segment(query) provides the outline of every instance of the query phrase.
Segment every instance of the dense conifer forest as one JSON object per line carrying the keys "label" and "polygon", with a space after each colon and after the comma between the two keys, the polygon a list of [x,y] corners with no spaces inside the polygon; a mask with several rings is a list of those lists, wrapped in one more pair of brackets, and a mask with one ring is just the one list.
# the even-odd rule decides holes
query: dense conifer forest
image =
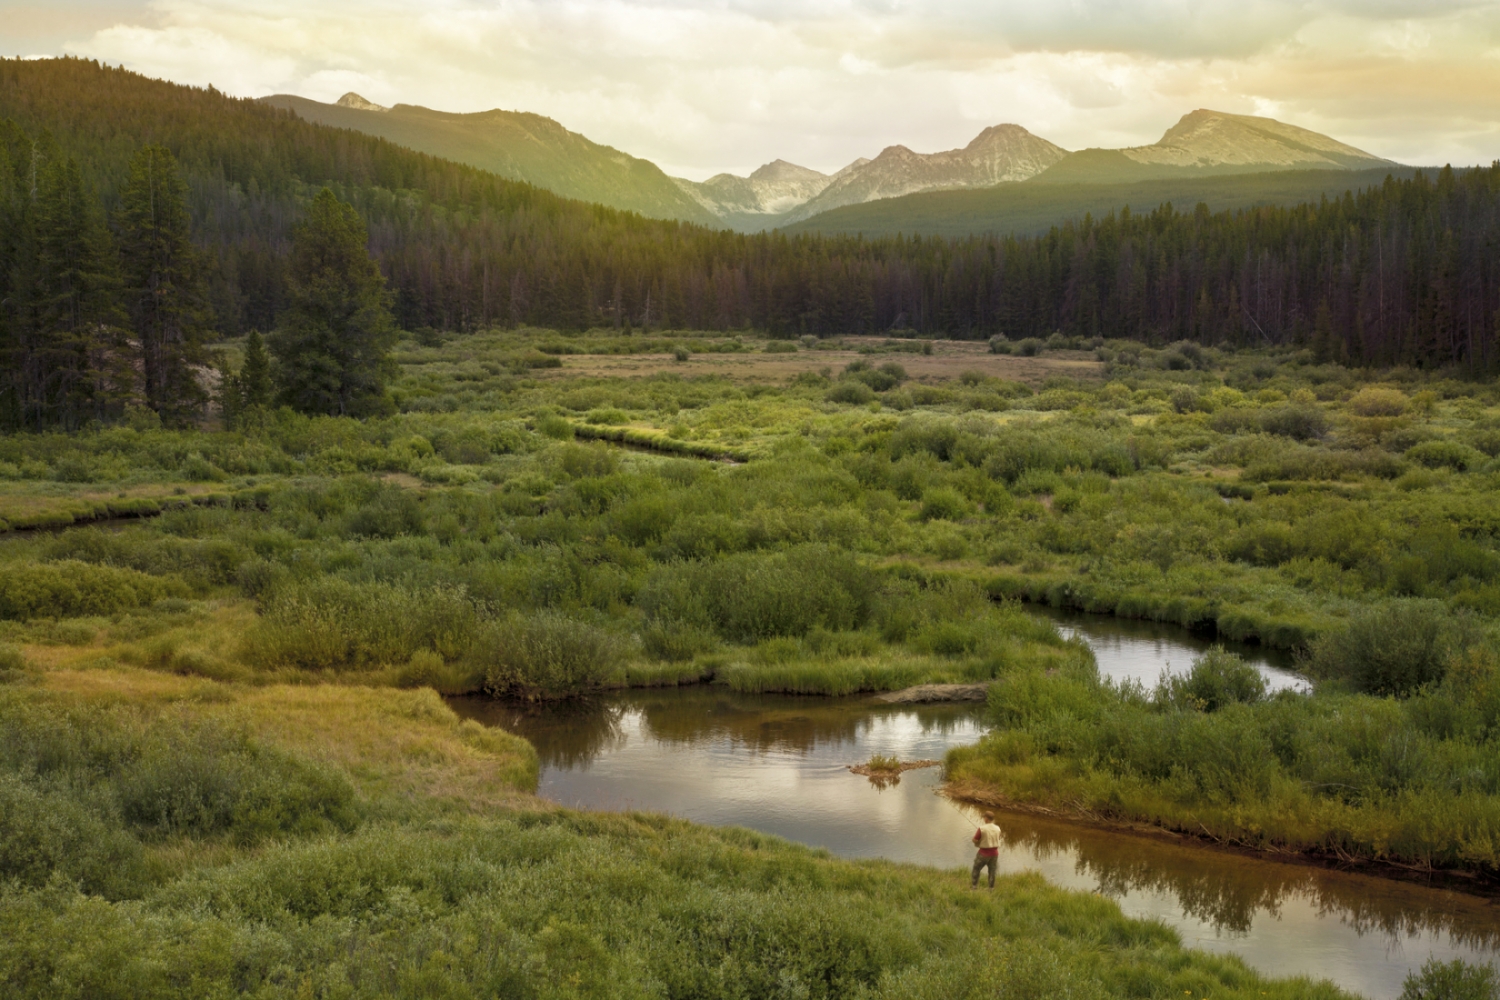
{"label": "dense conifer forest", "polygon": [[[147,143],[161,144],[181,162],[193,239],[203,251],[204,300],[212,327],[227,335],[274,328],[287,304],[290,231],[316,190],[326,186],[355,207],[369,228],[369,245],[392,290],[396,320],[406,328],[472,329],[499,326],[755,329],[778,335],[877,332],[895,328],[964,338],[1044,336],[1052,332],[1251,345],[1307,344],[1324,358],[1357,364],[1492,367],[1500,350],[1500,166],[1397,180],[1318,204],[1220,213],[1168,206],[1063,222],[1042,237],[880,238],[719,232],[579,203],[354,133],[307,124],[277,109],[74,59],[0,63],[0,167],[6,258],[5,342],[11,349],[42,316],[22,314],[11,291],[21,279],[15,237],[50,196],[78,199],[76,227],[90,245],[121,234],[133,160]],[[127,305],[125,291],[110,278],[90,293],[99,324]],[[47,194],[48,171],[67,176],[67,191]]]}

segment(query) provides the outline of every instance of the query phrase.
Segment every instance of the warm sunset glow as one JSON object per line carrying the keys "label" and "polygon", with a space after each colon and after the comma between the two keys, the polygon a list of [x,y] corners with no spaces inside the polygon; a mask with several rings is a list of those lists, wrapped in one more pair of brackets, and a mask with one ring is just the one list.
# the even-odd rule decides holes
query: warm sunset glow
{"label": "warm sunset glow", "polygon": [[289,92],[329,102],[351,89],[380,104],[410,103],[459,112],[501,107],[552,116],[570,129],[659,163],[668,173],[700,179],[722,170],[742,173],[779,156],[826,172],[898,142],[924,153],[964,145],[984,126],[1013,121],[1067,148],[1152,143],[1185,112],[1200,107],[1273,117],[1337,137],[1364,150],[1406,163],[1489,164],[1500,152],[1500,4],[1462,0],[1085,0],[1064,4],[874,0],[722,0],[710,4],[668,0],[497,0],[383,0],[355,5],[331,0],[157,0],[32,6],[7,12],[0,48],[25,54],[81,54],[178,82],[208,84],[243,97]]}

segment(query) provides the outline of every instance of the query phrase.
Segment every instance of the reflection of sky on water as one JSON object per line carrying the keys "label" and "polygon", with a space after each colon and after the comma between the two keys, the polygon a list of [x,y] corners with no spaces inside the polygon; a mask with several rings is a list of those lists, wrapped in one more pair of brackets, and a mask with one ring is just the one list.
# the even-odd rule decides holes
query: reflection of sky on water
{"label": "reflection of sky on water", "polygon": [[[966,870],[973,854],[974,811],[937,795],[941,769],[909,770],[895,786],[881,789],[846,769],[876,753],[906,760],[940,759],[949,747],[973,744],[985,727],[975,706],[880,706],[858,700],[735,695],[719,687],[626,692],[579,705],[519,706],[478,699],[454,699],[459,713],[516,731],[536,745],[542,764],[540,794],[561,804],[589,809],[658,811],[713,825],[741,825],[855,858],[873,857]],[[1039,871],[1056,885],[1110,895],[1128,916],[1156,918],[1177,929],[1187,945],[1238,955],[1266,974],[1323,977],[1374,999],[1398,996],[1405,975],[1431,957],[1492,961],[1500,957],[1500,903],[1383,879],[1273,862],[1183,845],[1169,838],[1125,835],[1024,815],[1003,813],[1002,872]],[[1186,668],[1208,644],[1154,626],[1069,615],[1059,625],[1079,630],[1091,643],[1106,677],[1137,676],[1149,687],[1165,666]],[[1273,679],[1299,681],[1272,654],[1254,660]]]}
{"label": "reflection of sky on water", "polygon": [[1285,652],[1260,646],[1199,637],[1177,626],[1033,606],[1032,611],[1053,621],[1065,637],[1082,636],[1094,651],[1101,676],[1116,681],[1135,680],[1149,690],[1156,685],[1162,672],[1186,673],[1197,657],[1215,645],[1221,645],[1257,668],[1266,679],[1269,692],[1287,689],[1310,691],[1308,681],[1293,670],[1293,658]]}

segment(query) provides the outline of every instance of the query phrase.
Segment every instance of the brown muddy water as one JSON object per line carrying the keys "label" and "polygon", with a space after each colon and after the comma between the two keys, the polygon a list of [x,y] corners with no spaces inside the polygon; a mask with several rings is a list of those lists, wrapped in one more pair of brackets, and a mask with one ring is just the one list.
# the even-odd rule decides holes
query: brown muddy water
{"label": "brown muddy water", "polygon": [[[470,697],[450,701],[460,714],[519,733],[535,744],[541,761],[540,795],[562,804],[586,809],[659,811],[706,824],[745,826],[852,858],[880,858],[966,871],[973,854],[974,811],[940,795],[941,769],[912,770],[884,789],[846,769],[877,753],[906,760],[941,758],[948,748],[974,743],[986,728],[981,705],[882,706],[867,699],[740,695],[710,685],[616,693],[580,702],[531,707]],[[1402,882],[1219,852],[1166,838],[1118,833],[1027,815],[1002,813],[1002,872],[1038,871],[1058,886],[1106,894],[1130,916],[1158,919],[1177,929],[1186,945],[1239,956],[1263,973],[1324,978],[1372,998],[1397,997],[1405,975],[1431,957],[1500,962],[1500,902]],[[1208,643],[1167,627],[1131,624],[1097,616],[1049,614],[1061,627],[1090,641],[1104,675],[1153,683],[1163,668],[1185,669]],[[1244,647],[1236,649],[1257,664],[1275,687],[1301,685],[1288,661]]]}

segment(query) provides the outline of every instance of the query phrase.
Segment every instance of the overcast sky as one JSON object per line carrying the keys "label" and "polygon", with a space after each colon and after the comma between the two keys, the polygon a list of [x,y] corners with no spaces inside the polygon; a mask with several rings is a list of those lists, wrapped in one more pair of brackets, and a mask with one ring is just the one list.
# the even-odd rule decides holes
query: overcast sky
{"label": "overcast sky", "polygon": [[410,103],[459,112],[501,108],[542,113],[595,140],[653,160],[671,173],[700,180],[720,171],[743,173],[777,157],[827,171],[898,142],[923,153],[962,146],[987,125],[1013,121],[1067,148],[1150,144],[1185,112],[1201,107],[1273,117],[1326,133],[1376,154],[1412,164],[1486,164],[1500,157],[1500,3],[1459,0],[859,0],[426,0],[0,0],[0,50],[17,55],[82,55],[181,83],[208,84],[240,97],[289,92],[330,102],[351,89],[380,104]]}

